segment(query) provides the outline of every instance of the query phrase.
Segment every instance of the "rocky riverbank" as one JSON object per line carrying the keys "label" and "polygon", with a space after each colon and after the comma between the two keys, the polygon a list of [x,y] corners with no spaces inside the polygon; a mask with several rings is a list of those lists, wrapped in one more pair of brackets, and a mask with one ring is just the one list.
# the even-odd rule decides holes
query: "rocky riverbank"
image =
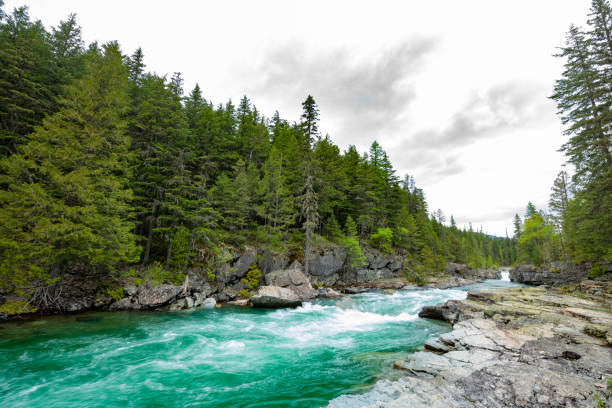
{"label": "rocky riverbank", "polygon": [[[241,250],[226,248],[219,254],[213,272],[202,267],[193,267],[186,271],[184,281],[179,285],[166,281],[157,281],[132,274],[127,274],[107,283],[103,277],[90,276],[78,271],[64,273],[45,295],[49,302],[43,307],[38,307],[40,314],[69,313],[90,310],[148,310],[173,311],[224,303],[244,306],[251,303],[244,299],[244,291],[249,290],[254,296],[256,306],[265,304],[269,307],[294,305],[320,297],[332,297],[334,292],[357,293],[371,288],[386,289],[398,289],[412,283],[405,279],[407,268],[401,256],[394,254],[387,254],[366,245],[363,250],[365,261],[359,269],[350,267],[346,249],[338,246],[328,245],[315,248],[309,255],[309,273],[304,273],[304,269],[299,260],[291,260],[286,254],[269,254],[261,248],[247,247]],[[461,286],[499,277],[499,270],[476,270],[460,264],[449,264],[445,271],[418,284],[441,288]],[[258,286],[251,288],[243,281],[254,264],[262,273]],[[0,293],[0,305],[6,301],[20,302],[20,298],[13,295]],[[1,321],[15,316],[0,313]],[[283,294],[274,301],[270,293]],[[293,292],[297,299],[291,293],[274,288],[284,288]],[[265,297],[265,302],[260,302],[261,297]],[[260,294],[260,286],[264,293]]]}
{"label": "rocky riverbank", "polygon": [[538,266],[526,264],[515,267],[510,270],[510,279],[514,282],[535,285],[558,286],[567,284],[580,282],[586,279],[597,279],[601,281],[608,281],[612,280],[612,264],[608,264],[600,268],[599,273],[593,274],[593,265],[587,263],[583,264],[572,264],[565,262],[554,262],[547,266]]}
{"label": "rocky riverbank", "polygon": [[395,363],[395,367],[405,371],[407,376],[395,382],[385,381],[379,382],[373,391],[362,395],[343,396],[331,402],[329,407],[472,407],[595,407],[598,400],[609,403],[612,389],[612,284],[608,282],[594,282],[586,286],[597,286],[598,298],[573,296],[560,290],[537,287],[521,287],[469,293],[466,301],[449,301],[444,304],[423,308],[419,316],[447,321],[453,325],[453,330],[426,342],[425,349]]}

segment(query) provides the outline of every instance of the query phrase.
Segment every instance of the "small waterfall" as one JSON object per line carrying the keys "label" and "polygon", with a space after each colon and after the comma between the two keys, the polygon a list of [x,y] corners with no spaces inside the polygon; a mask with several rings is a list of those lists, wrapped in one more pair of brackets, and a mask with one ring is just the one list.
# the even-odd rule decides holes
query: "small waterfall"
{"label": "small waterfall", "polygon": [[501,280],[504,281],[510,281],[509,275],[509,271],[505,270],[507,271],[501,271]]}

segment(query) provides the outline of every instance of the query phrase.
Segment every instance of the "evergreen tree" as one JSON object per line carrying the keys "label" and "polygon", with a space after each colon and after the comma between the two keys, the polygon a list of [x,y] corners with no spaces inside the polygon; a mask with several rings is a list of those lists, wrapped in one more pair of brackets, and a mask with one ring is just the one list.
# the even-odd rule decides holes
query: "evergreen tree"
{"label": "evergreen tree", "polygon": [[527,219],[534,215],[538,212],[535,206],[532,202],[528,202],[525,213],[525,219]]}
{"label": "evergreen tree", "polygon": [[283,160],[282,153],[273,147],[268,157],[263,166],[263,176],[258,187],[258,195],[262,203],[257,208],[258,215],[266,220],[266,225],[274,231],[284,230],[294,223],[296,217],[296,213],[294,207],[294,196],[287,190],[285,179],[283,172]]}
{"label": "evergreen tree", "polygon": [[517,214],[515,214],[514,221],[513,220],[514,230],[514,238],[516,239],[520,238],[521,233],[522,221],[519,215]]}
{"label": "evergreen tree", "polygon": [[349,215],[346,220],[345,225],[345,231],[347,236],[354,237],[356,238],[358,234],[357,231],[357,227],[351,216]]}
{"label": "evergreen tree", "polygon": [[316,192],[314,190],[314,179],[312,173],[312,162],[311,149],[313,137],[317,134],[318,128],[317,119],[318,121],[318,109],[313,97],[309,95],[303,103],[302,126],[307,144],[307,147],[304,192],[300,199],[301,209],[300,213],[304,220],[303,227],[305,231],[304,268],[306,274],[309,270],[309,261],[310,247],[312,234],[319,222],[318,199]]}
{"label": "evergreen tree", "polygon": [[344,237],[342,230],[333,212],[329,218],[326,223],[326,227],[325,228],[327,235],[331,241],[336,242],[340,242]]}
{"label": "evergreen tree", "polygon": [[127,75],[117,43],[105,44],[103,53],[89,53],[86,63],[86,74],[67,89],[59,111],[46,119],[26,144],[19,147],[17,154],[0,162],[3,174],[0,182],[7,187],[0,191],[0,281],[10,289],[25,294],[32,294],[34,288],[42,288],[51,283],[72,265],[79,265],[93,271],[107,271],[121,262],[135,262],[140,250],[136,247],[130,215],[131,192],[127,186],[129,140],[124,131],[125,125],[123,117],[127,110]]}

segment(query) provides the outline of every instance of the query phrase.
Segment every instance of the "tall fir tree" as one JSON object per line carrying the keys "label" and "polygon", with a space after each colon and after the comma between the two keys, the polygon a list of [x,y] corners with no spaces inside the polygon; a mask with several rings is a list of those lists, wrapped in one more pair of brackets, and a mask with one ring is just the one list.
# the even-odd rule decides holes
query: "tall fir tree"
{"label": "tall fir tree", "polygon": [[87,56],[85,75],[67,88],[59,111],[46,119],[36,132],[30,135],[28,143],[19,147],[17,154],[0,162],[2,170],[1,183],[8,187],[0,191],[0,268],[1,282],[12,285],[11,289],[27,295],[37,295],[37,291],[58,279],[70,268],[76,266],[90,271],[105,272],[122,262],[135,262],[140,252],[132,232],[134,227],[130,219],[132,193],[128,187],[129,139],[125,133],[125,123],[123,117],[127,110],[127,74],[118,45],[110,42],[103,47],[103,53],[93,52]]}

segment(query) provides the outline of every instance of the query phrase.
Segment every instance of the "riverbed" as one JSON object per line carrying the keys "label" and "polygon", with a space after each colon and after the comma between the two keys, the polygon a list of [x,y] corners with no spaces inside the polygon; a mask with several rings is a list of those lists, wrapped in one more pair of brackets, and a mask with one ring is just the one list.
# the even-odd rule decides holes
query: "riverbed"
{"label": "riverbed", "polygon": [[170,313],[148,312],[109,312],[50,317],[38,320],[0,324],[0,407],[11,407],[321,407],[340,395],[366,392],[380,379],[393,379],[402,374],[391,369],[392,362],[421,347],[426,339],[450,330],[450,325],[417,317],[421,307],[453,299],[465,299],[468,290],[515,285],[507,280],[493,280],[472,286],[447,290],[408,288],[394,292],[373,291],[350,296],[339,304],[337,300],[318,300],[295,309],[271,310],[231,307]]}

